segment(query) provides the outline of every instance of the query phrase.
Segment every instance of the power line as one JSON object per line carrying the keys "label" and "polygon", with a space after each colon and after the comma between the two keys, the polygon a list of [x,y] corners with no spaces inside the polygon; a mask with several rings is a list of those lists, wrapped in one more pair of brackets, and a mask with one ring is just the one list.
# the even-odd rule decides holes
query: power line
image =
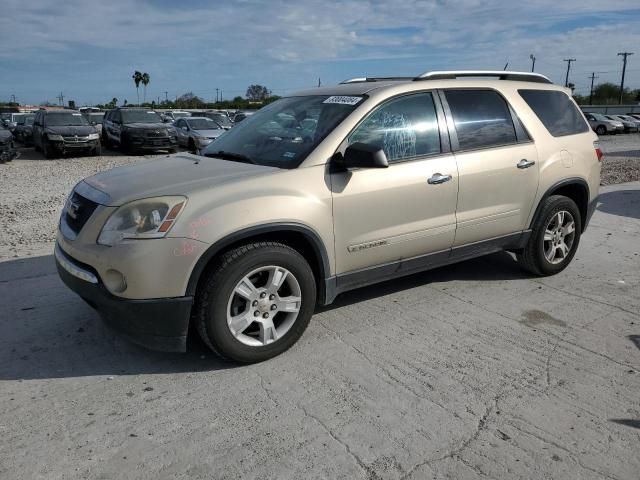
{"label": "power line", "polygon": [[620,91],[619,100],[619,104],[622,104],[623,97],[624,91],[624,84],[626,69],[627,61],[627,57],[634,54],[632,53],[634,52],[622,52],[617,54],[618,56],[622,56],[623,58],[623,67],[621,80]]}

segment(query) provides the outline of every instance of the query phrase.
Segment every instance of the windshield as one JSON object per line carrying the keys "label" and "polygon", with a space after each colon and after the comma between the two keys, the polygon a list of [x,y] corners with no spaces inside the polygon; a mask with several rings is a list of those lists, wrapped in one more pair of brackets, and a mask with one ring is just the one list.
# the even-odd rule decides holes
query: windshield
{"label": "windshield", "polygon": [[223,152],[226,158],[233,156],[255,164],[289,169],[297,167],[330,132],[350,114],[364,98],[359,96],[341,97],[317,96],[289,97],[281,99],[267,106],[250,116],[213,142],[205,149],[204,154],[213,157],[219,152]]}
{"label": "windshield", "polygon": [[31,126],[29,125],[33,125],[34,119],[36,117],[32,116],[27,116],[24,121],[24,125]]}
{"label": "windshield", "polygon": [[176,112],[172,114],[174,119],[176,119],[188,117],[191,115],[187,113],[185,113]]}
{"label": "windshield", "polygon": [[46,126],[84,126],[88,125],[87,120],[79,113],[66,112],[64,113],[47,114],[45,122]]}
{"label": "windshield", "polygon": [[193,119],[187,120],[189,127],[194,130],[208,130],[219,129],[220,127],[216,122],[207,118],[201,118],[197,119]]}
{"label": "windshield", "polygon": [[227,116],[227,115],[221,113],[213,112],[207,112],[209,113],[205,113],[205,116],[211,119],[219,124],[224,127],[228,127],[232,126],[231,122]]}
{"label": "windshield", "polygon": [[88,115],[88,118],[90,121],[101,122],[105,114],[106,113],[103,112],[99,113],[92,113]]}
{"label": "windshield", "polygon": [[138,110],[121,110],[122,117],[123,123],[162,123],[162,120],[159,114],[154,111]]}

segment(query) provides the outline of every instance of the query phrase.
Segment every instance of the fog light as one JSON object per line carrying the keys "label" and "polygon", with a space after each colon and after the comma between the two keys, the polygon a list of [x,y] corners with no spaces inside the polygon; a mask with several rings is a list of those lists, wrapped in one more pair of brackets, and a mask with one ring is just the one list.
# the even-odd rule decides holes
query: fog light
{"label": "fog light", "polygon": [[110,269],[104,274],[103,279],[105,285],[109,291],[116,293],[120,293],[126,290],[127,287],[126,280],[123,274],[116,270]]}

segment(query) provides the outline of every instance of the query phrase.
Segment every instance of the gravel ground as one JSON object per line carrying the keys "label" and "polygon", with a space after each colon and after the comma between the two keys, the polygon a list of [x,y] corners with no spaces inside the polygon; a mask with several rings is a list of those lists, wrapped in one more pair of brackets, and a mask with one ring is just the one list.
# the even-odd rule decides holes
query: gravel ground
{"label": "gravel ground", "polygon": [[[19,159],[0,166],[0,219],[0,260],[49,253],[52,248],[59,213],[66,197],[74,184],[83,178],[103,170],[149,158],[149,156],[123,156],[116,152],[106,151],[102,157],[86,157],[46,160],[32,148],[23,148]],[[605,157],[603,165],[602,184],[607,185],[640,180],[640,133],[602,137],[600,141]]]}

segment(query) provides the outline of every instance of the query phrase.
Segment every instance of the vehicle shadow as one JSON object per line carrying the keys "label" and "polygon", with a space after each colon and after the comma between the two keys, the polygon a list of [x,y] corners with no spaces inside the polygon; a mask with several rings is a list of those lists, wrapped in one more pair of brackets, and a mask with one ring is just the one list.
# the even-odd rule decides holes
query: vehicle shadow
{"label": "vehicle shadow", "polygon": [[[33,146],[18,146],[19,157],[16,160],[37,161],[48,161],[41,152],[36,151]],[[112,157],[123,156],[120,152],[103,148],[100,157]],[[88,154],[80,152],[80,153],[73,155],[69,154],[64,156],[57,156],[55,160],[70,158],[68,159],[84,157]]]}
{"label": "vehicle shadow", "polygon": [[484,282],[531,278],[531,274],[520,268],[511,254],[506,251],[493,254],[431,270],[410,275],[357,289],[340,294],[331,305],[318,308],[318,312],[327,311],[373,299],[379,297],[422,286],[432,283],[440,283],[452,281],[473,281]]}
{"label": "vehicle shadow", "polygon": [[640,190],[619,190],[601,193],[598,199],[598,203],[597,210],[605,213],[637,219],[640,219]]}
{"label": "vehicle shadow", "polygon": [[135,345],[123,339],[103,324],[97,313],[62,283],[58,276],[52,255],[0,262],[0,330],[0,380],[19,380],[89,376],[109,376],[209,371],[231,369],[239,366],[217,358],[202,342],[197,335],[190,335],[187,354],[154,352]]}

